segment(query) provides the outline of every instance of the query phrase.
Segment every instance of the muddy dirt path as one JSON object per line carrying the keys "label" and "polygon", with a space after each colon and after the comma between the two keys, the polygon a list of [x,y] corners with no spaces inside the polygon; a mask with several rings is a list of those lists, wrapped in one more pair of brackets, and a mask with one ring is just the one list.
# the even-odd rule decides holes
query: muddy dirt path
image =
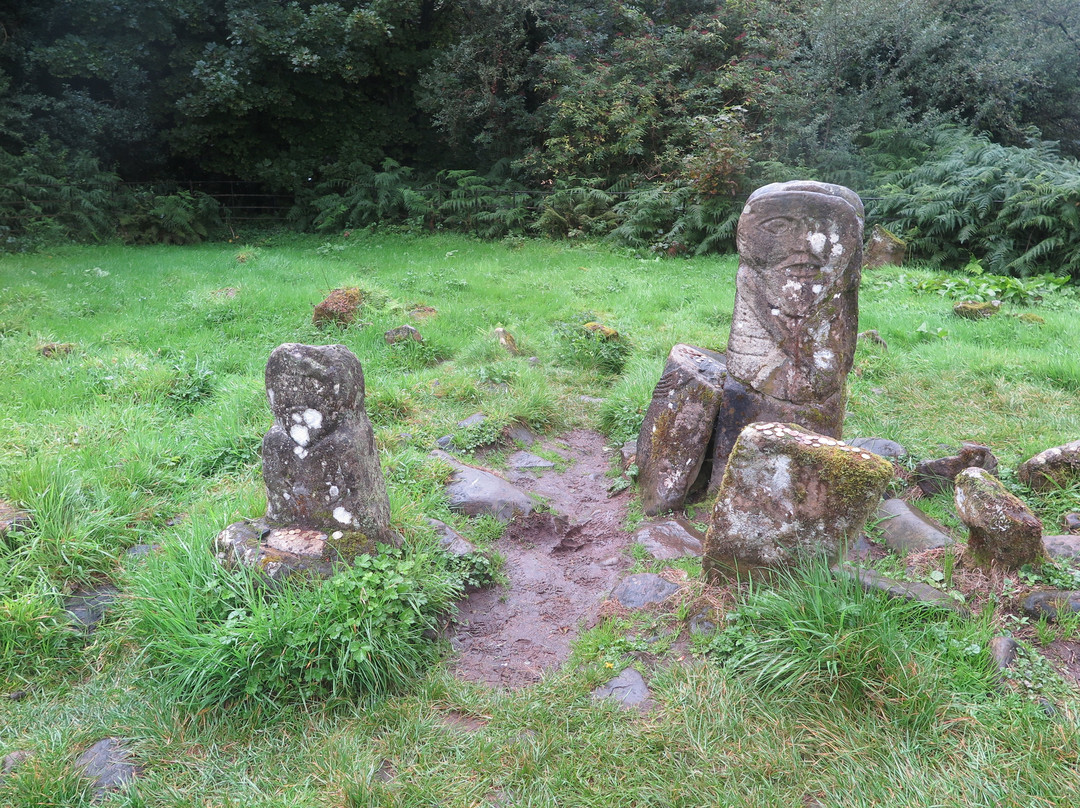
{"label": "muddy dirt path", "polygon": [[631,542],[631,535],[622,530],[630,493],[607,497],[611,453],[603,452],[604,436],[588,430],[576,430],[540,444],[570,461],[564,472],[549,469],[537,474],[526,471],[505,473],[506,478],[521,489],[543,496],[555,513],[541,512],[512,522],[494,548],[506,558],[505,571],[510,585],[475,592],[462,602],[448,633],[458,656],[453,668],[459,678],[507,688],[521,687],[538,681],[546,669],[561,665],[569,657],[570,645],[581,628],[594,625],[602,602],[633,561],[624,551]]}

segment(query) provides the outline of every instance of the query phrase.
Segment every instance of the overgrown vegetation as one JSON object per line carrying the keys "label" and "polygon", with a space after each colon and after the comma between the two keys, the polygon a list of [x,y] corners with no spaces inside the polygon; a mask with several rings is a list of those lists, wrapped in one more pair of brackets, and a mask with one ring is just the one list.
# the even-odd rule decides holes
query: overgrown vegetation
{"label": "overgrown vegetation", "polygon": [[[455,682],[438,661],[447,648],[423,633],[461,588],[499,582],[500,558],[479,554],[454,562],[437,548],[429,517],[449,523],[483,551],[498,541],[503,525],[450,513],[443,488],[450,469],[427,455],[439,437],[457,433],[476,451],[519,423],[550,437],[572,427],[602,427],[614,445],[634,437],[668,351],[678,341],[723,351],[733,306],[735,258],[693,257],[673,263],[643,249],[610,251],[590,241],[500,240],[371,229],[306,238],[279,232],[238,244],[69,247],[0,258],[0,497],[32,512],[32,523],[0,543],[0,697],[0,744],[0,756],[25,748],[33,756],[0,781],[0,804],[85,806],[92,796],[71,765],[76,753],[105,735],[126,737],[146,771],[115,804],[476,805],[497,793],[537,805],[798,805],[809,795],[825,805],[1071,804],[1078,802],[1077,692],[1042,653],[1077,638],[1077,621],[1039,625],[1013,608],[1028,586],[1075,585],[1075,568],[1049,565],[968,601],[984,619],[966,624],[862,594],[821,574],[785,588],[706,589],[692,560],[661,564],[637,552],[635,570],[666,571],[685,584],[673,609],[606,623],[583,635],[574,663],[517,693]],[[907,267],[867,271],[860,302],[860,329],[876,329],[886,345],[860,340],[851,377],[845,435],[893,437],[916,458],[938,457],[965,438],[993,446],[1005,483],[1031,503],[1050,531],[1080,505],[1077,487],[1039,494],[1024,490],[1009,472],[1019,462],[1080,432],[1080,321],[1075,287],[1035,276],[1021,279]],[[360,356],[395,528],[406,538],[404,551],[365,561],[327,586],[291,585],[276,593],[218,565],[209,547],[221,527],[266,511],[257,447],[271,420],[262,388],[266,356],[285,341],[341,342]],[[647,673],[655,707],[645,720],[592,699],[589,692],[629,663]],[[73,590],[106,582],[123,593],[94,635],[73,631],[62,606]],[[361,287],[365,303],[353,326],[321,332],[311,324],[312,306],[332,288]],[[986,678],[989,633],[1012,632],[1031,646],[1002,690]],[[951,314],[956,280],[980,284],[1004,303],[998,316],[976,323]],[[952,564],[898,561],[888,571],[956,593],[964,570]],[[409,321],[421,330],[424,344],[386,345],[382,333]],[[920,503],[952,529],[951,500],[943,494]],[[521,354],[511,356],[493,334],[500,325],[514,335]],[[455,425],[478,411],[489,419],[469,431]],[[463,715],[479,727],[466,734],[452,720]],[[138,558],[126,552],[139,543],[159,547]],[[690,623],[718,630],[689,637]]]}

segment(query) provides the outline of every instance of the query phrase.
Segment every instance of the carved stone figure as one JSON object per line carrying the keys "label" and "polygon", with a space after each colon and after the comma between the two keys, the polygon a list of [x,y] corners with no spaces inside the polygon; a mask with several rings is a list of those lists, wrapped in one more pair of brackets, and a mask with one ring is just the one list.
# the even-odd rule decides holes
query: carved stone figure
{"label": "carved stone figure", "polygon": [[399,546],[402,539],[390,529],[390,507],[376,449],[372,427],[364,409],[364,382],[361,363],[344,345],[317,346],[284,343],[272,352],[266,368],[266,391],[275,422],[263,440],[262,455],[268,506],[264,519],[231,525],[216,540],[225,560],[235,560],[264,569],[273,579],[302,569],[328,575],[336,561],[350,561],[359,554],[374,552],[378,543]]}
{"label": "carved stone figure", "polygon": [[863,205],[857,194],[841,186],[807,181],[770,184],[752,193],[738,223],[737,242],[740,256],[733,319],[727,354],[728,375],[717,423],[714,485],[718,483],[730,450],[743,427],[754,421],[792,422],[831,437],[840,437],[844,413],[846,378],[853,361],[858,326],[858,293],[862,261]]}

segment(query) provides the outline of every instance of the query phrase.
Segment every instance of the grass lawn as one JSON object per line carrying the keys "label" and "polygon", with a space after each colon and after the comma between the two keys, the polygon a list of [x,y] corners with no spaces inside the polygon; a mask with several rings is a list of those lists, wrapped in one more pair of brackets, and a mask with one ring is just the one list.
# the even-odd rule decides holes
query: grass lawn
{"label": "grass lawn", "polygon": [[[744,592],[734,604],[697,587],[698,603],[726,604],[710,616],[722,628],[678,653],[660,653],[651,636],[678,634],[687,610],[605,623],[582,634],[572,660],[533,688],[503,693],[453,679],[428,645],[414,658],[385,625],[375,631],[347,596],[296,591],[276,605],[217,567],[207,550],[218,529],[266,509],[257,449],[272,420],[261,381],[268,353],[281,342],[345,343],[361,360],[395,526],[408,540],[405,555],[366,581],[375,588],[399,573],[436,606],[456,585],[424,520],[441,518],[485,548],[499,536],[497,524],[451,515],[441,489],[447,470],[426,457],[436,440],[476,411],[489,418],[462,440],[479,446],[514,422],[551,436],[575,426],[601,429],[615,446],[634,436],[670,346],[680,342],[724,350],[734,299],[735,257],[658,261],[565,242],[498,242],[374,232],[324,240],[272,234],[255,243],[172,247],[87,247],[0,258],[0,497],[32,512],[33,525],[0,541],[0,756],[24,749],[32,755],[0,781],[0,806],[82,806],[92,798],[71,761],[102,736],[123,736],[144,771],[131,788],[107,797],[116,806],[1070,806],[1080,804],[1080,703],[1074,686],[1031,650],[1003,688],[994,681],[985,646],[993,635],[1009,631],[1039,647],[1080,647],[1076,621],[1036,626],[999,607],[1021,585],[1080,587],[1076,570],[1060,564],[998,587],[989,607],[966,624],[862,595],[828,579]],[[914,460],[951,454],[964,439],[989,444],[1001,461],[1003,481],[1030,504],[1054,534],[1064,513],[1080,510],[1080,485],[1040,496],[1019,486],[1012,469],[1036,452],[1080,438],[1080,296],[1068,289],[1006,306],[994,319],[973,322],[952,315],[953,292],[937,272],[891,267],[864,275],[859,329],[875,329],[886,345],[859,340],[844,436],[884,436],[904,444]],[[86,639],[57,619],[67,593],[107,580],[126,593],[98,631]],[[648,672],[655,706],[644,716],[591,699],[591,689],[630,662]],[[401,660],[398,678],[334,668],[336,634],[361,625],[373,632],[368,656]],[[320,332],[311,323],[312,306],[341,285],[364,290],[361,323]],[[948,495],[919,503],[952,530],[958,526]],[[411,321],[425,342],[386,345],[384,331]],[[501,325],[515,337],[521,356],[510,356],[492,333]],[[592,321],[618,330],[619,338],[604,341],[581,327]],[[139,543],[162,548],[138,564],[124,554]],[[325,677],[288,687],[326,663]],[[402,598],[384,613],[405,614],[412,606]],[[419,306],[435,307],[435,317],[411,319]],[[636,554],[637,570],[663,567]],[[889,573],[919,576],[892,560]],[[258,628],[261,657],[247,644]],[[680,562],[693,582],[697,562]]]}

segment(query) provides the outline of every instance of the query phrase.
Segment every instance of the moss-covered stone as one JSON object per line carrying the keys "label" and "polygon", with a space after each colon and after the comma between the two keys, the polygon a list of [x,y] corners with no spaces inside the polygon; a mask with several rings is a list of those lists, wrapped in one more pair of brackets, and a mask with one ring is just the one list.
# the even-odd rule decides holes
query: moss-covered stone
{"label": "moss-covered stone", "polygon": [[877,505],[894,470],[885,459],[827,436],[816,434],[794,424],[754,423],[742,431],[731,453],[718,494],[706,540],[703,568],[708,577],[723,575],[734,566],[740,570],[778,569],[812,562],[837,563],[847,542],[854,540]]}
{"label": "moss-covered stone", "polygon": [[954,314],[965,319],[977,320],[989,318],[999,313],[1001,306],[1001,302],[996,300],[991,301],[965,301],[956,303],[953,308]]}
{"label": "moss-covered stone", "polygon": [[957,513],[969,530],[968,556],[977,563],[986,567],[997,566],[1007,570],[1015,570],[1026,564],[1040,564],[1047,558],[1042,539],[1042,523],[1021,500],[1006,489],[997,479],[984,469],[968,468],[958,474],[955,481],[955,501]]}

